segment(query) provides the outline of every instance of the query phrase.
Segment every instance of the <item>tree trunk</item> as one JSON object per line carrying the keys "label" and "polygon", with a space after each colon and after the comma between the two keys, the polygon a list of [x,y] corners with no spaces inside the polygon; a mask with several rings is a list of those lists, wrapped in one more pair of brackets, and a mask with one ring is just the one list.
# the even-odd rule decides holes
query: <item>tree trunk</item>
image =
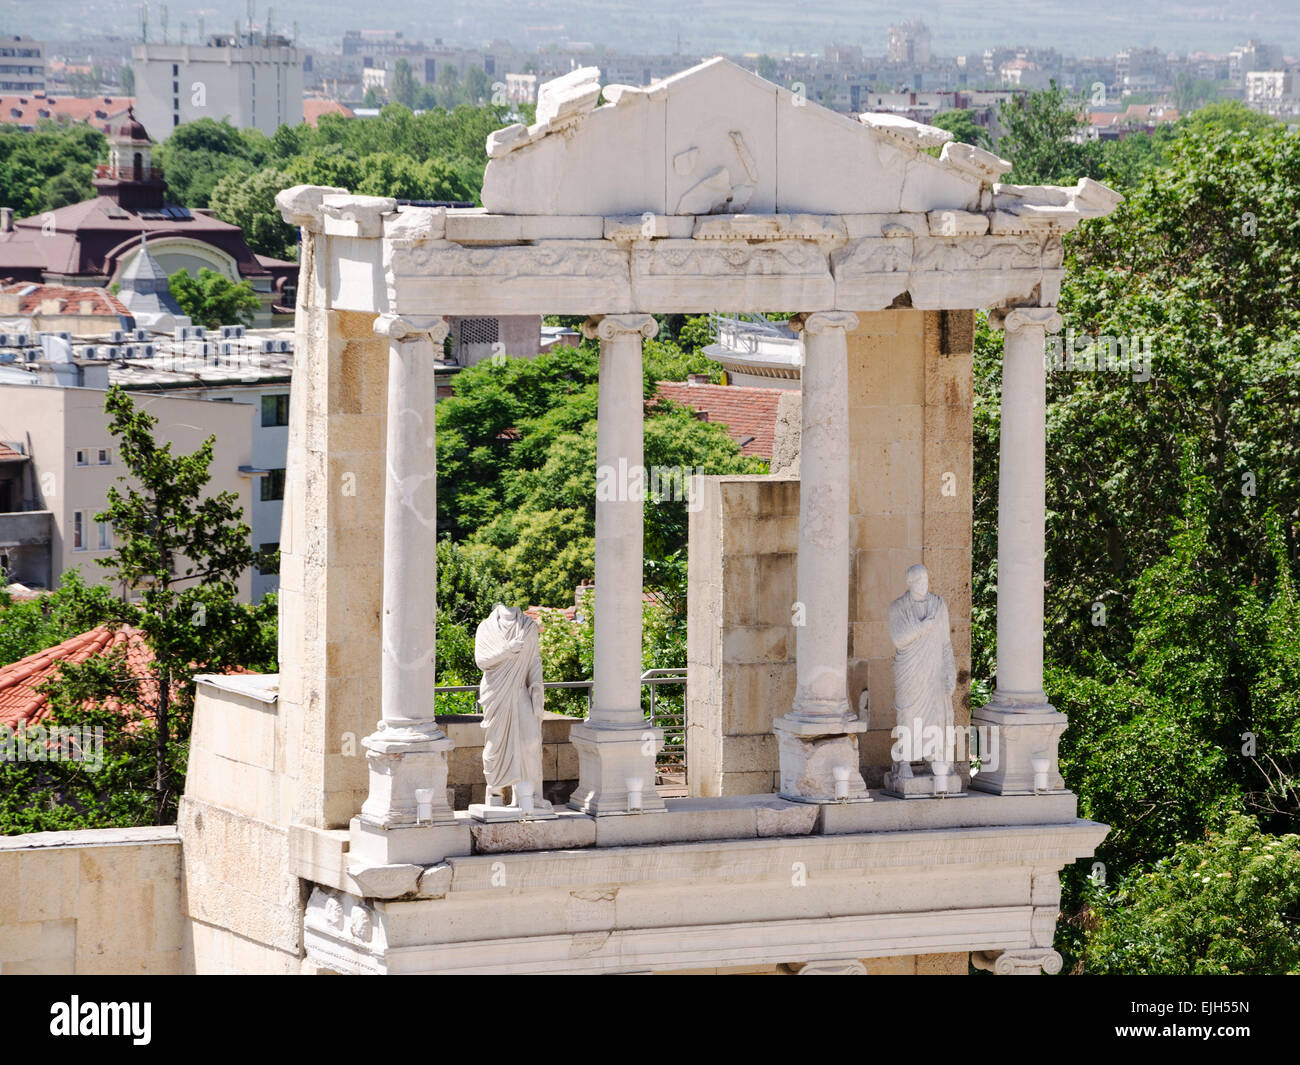
{"label": "tree trunk", "polygon": [[159,671],[159,693],[157,701],[155,759],[156,779],[155,783],[156,799],[155,824],[162,824],[167,802],[167,791],[170,775],[167,763],[167,756],[169,737],[170,670],[165,668]]}

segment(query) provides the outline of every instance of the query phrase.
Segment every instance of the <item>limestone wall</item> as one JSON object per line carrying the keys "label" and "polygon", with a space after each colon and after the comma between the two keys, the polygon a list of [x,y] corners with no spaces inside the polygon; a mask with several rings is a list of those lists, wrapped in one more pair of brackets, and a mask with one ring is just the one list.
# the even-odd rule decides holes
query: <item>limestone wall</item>
{"label": "limestone wall", "polygon": [[296,715],[282,714],[276,700],[275,676],[202,677],[198,680],[185,790],[177,823],[184,842],[182,900],[187,922],[185,971],[199,973],[298,972],[300,964],[303,891],[288,861],[288,825],[293,823],[297,781],[289,768],[301,743]]}
{"label": "limestone wall", "polygon": [[[947,600],[959,678],[954,703],[958,725],[969,722],[972,479],[972,313],[896,309],[860,315],[859,328],[848,336],[850,427],[851,515],[850,630],[848,699],[861,713],[869,704],[871,729],[860,744],[864,777],[877,788],[890,761],[893,698],[892,649],[886,622],[888,603],[904,592],[906,567],[922,561],[931,573],[931,588]],[[795,688],[795,632],[793,624],[799,481],[773,477],[701,477],[702,507],[690,517],[687,728],[689,790],[700,797],[773,791],[779,766],[771,722],[790,708]],[[797,468],[797,455],[785,455],[784,468]]]}
{"label": "limestone wall", "polygon": [[[455,791],[454,809],[465,810],[471,802],[485,802],[485,781],[482,762],[483,748],[486,734],[481,727],[481,715],[439,715],[437,719],[440,726],[456,745],[448,757],[448,786]],[[569,741],[570,728],[581,719],[546,712],[542,725],[544,798],[556,804],[567,803],[569,796],[577,785],[578,763],[577,751]]]}
{"label": "limestone wall", "polygon": [[687,735],[688,785],[693,796],[711,796],[770,793],[778,784],[778,755],[772,724],[788,708],[795,694],[796,632],[792,624],[798,535],[799,481],[766,476],[698,477],[701,507],[690,515],[688,578],[691,595],[688,614]]}
{"label": "limestone wall", "polygon": [[174,827],[40,833],[0,838],[0,975],[140,973],[173,974],[182,971],[181,854],[180,837]]}

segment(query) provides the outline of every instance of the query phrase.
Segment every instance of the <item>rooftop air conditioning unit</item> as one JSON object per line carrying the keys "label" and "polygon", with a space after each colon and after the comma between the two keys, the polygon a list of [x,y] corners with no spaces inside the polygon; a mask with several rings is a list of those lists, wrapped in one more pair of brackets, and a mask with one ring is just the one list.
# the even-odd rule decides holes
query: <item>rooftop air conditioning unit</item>
{"label": "rooftop air conditioning unit", "polygon": [[132,339],[139,341],[147,341],[149,334],[147,329],[138,328],[133,331]]}
{"label": "rooftop air conditioning unit", "polygon": [[153,358],[156,353],[156,346],[152,343],[139,345],[140,353],[140,357],[145,358]]}
{"label": "rooftop air conditioning unit", "polygon": [[107,359],[115,359],[119,358],[120,347],[114,345],[102,347],[103,357]]}
{"label": "rooftop air conditioning unit", "polygon": [[95,346],[87,346],[81,349],[81,357],[87,359],[95,359],[99,357]]}
{"label": "rooftop air conditioning unit", "polygon": [[120,330],[110,332],[110,341],[114,344],[121,344],[126,339],[124,331]]}
{"label": "rooftop air conditioning unit", "polygon": [[8,334],[0,333],[0,346],[8,346],[10,343],[10,339]]}
{"label": "rooftop air conditioning unit", "polygon": [[71,342],[71,333],[67,331],[59,331],[52,334],[67,342]]}
{"label": "rooftop air conditioning unit", "polygon": [[276,349],[276,341],[265,338],[262,341],[262,349],[263,353],[273,353]]}
{"label": "rooftop air conditioning unit", "polygon": [[235,353],[235,345],[227,341],[220,343],[220,354],[224,356],[229,356]]}
{"label": "rooftop air conditioning unit", "polygon": [[282,353],[290,353],[292,350],[292,343],[287,340],[282,340],[278,342],[278,351]]}
{"label": "rooftop air conditioning unit", "polygon": [[206,328],[201,326],[196,326],[191,328],[191,335],[196,338],[201,339],[205,338],[206,334]]}
{"label": "rooftop air conditioning unit", "polygon": [[191,332],[191,327],[179,326],[174,329],[174,340],[183,341],[189,339]]}
{"label": "rooftop air conditioning unit", "polygon": [[10,335],[10,340],[13,345],[17,347],[27,347],[31,345],[32,341],[30,334],[24,333]]}

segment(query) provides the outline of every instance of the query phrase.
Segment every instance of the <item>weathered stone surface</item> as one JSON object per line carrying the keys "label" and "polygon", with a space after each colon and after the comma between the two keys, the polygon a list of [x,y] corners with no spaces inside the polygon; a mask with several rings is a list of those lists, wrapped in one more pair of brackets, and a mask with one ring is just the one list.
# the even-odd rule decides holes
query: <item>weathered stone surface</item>
{"label": "weathered stone surface", "polygon": [[570,810],[559,810],[557,818],[545,820],[483,823],[472,822],[470,828],[475,853],[503,853],[548,850],[566,850],[592,846],[597,843],[595,818]]}

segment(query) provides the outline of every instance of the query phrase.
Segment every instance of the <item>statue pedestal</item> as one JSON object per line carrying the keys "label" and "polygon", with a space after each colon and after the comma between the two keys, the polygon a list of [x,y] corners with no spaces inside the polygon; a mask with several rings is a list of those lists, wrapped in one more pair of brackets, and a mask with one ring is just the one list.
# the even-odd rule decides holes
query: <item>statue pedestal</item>
{"label": "statue pedestal", "polygon": [[943,791],[936,791],[936,779],[928,767],[920,769],[914,769],[906,776],[902,775],[897,767],[884,774],[884,793],[891,796],[906,799],[929,798],[961,798],[966,797],[961,774],[955,771],[948,773],[946,779],[947,788]]}
{"label": "statue pedestal", "polygon": [[557,819],[559,815],[553,808],[552,804],[546,800],[535,800],[533,810],[526,812],[519,806],[494,805],[487,803],[474,803],[469,806],[469,813],[472,818],[481,822],[489,823]]}

